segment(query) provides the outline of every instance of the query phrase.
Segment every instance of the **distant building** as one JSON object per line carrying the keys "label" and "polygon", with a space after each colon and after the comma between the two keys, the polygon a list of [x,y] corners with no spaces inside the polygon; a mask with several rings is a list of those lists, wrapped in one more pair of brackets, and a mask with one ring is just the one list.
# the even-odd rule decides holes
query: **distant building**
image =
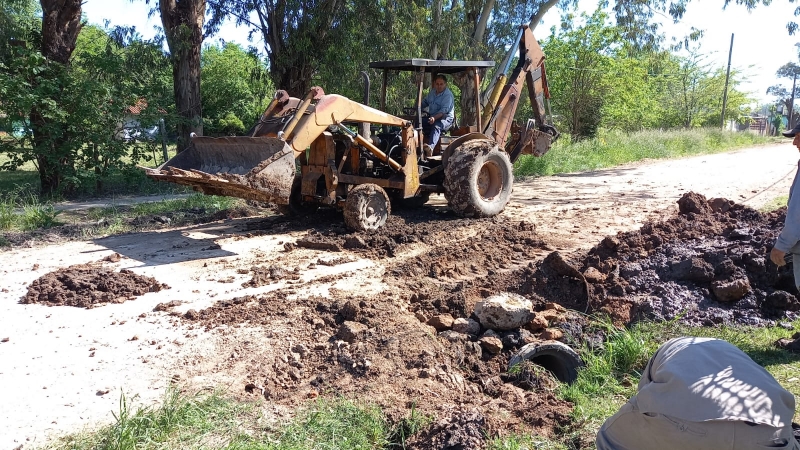
{"label": "distant building", "polygon": [[729,120],[726,129],[731,131],[748,132],[761,135],[765,135],[771,132],[768,117],[757,114],[746,116],[741,116],[741,121]]}
{"label": "distant building", "polygon": [[[118,127],[115,136],[119,139],[127,141],[140,140],[155,140],[159,131],[158,125],[153,124],[145,127],[140,122],[140,114],[147,108],[148,104],[146,100],[140,98],[135,105],[129,106],[125,109],[125,113],[121,123]],[[158,112],[162,115],[166,114],[166,111],[159,109]]]}

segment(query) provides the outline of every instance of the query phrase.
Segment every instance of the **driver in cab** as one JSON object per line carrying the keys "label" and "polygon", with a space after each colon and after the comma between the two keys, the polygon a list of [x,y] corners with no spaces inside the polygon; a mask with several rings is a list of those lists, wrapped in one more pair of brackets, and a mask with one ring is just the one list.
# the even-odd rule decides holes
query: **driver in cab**
{"label": "driver in cab", "polygon": [[426,154],[431,156],[433,147],[434,149],[437,144],[442,133],[450,129],[454,120],[454,96],[447,86],[447,78],[443,75],[437,74],[434,79],[432,88],[423,100],[421,105],[423,109],[427,108],[428,112],[427,117],[423,117],[422,126]]}

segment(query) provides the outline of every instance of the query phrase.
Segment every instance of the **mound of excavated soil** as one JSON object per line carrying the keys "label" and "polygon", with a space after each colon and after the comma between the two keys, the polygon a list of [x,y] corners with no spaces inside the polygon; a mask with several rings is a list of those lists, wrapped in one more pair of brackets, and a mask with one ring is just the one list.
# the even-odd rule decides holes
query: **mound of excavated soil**
{"label": "mound of excavated soil", "polygon": [[446,449],[451,450],[484,448],[487,431],[487,425],[485,417],[479,410],[474,409],[470,411],[456,411],[446,417],[439,419],[426,429],[414,436],[407,446],[408,449],[419,450],[433,450]]}
{"label": "mound of excavated soil", "polygon": [[621,234],[614,238],[608,238],[590,251],[580,268],[592,289],[591,306],[602,309],[606,304],[631,304],[630,319],[645,318],[657,320],[670,320],[679,317],[682,322],[698,325],[733,324],[760,325],[766,320],[796,317],[800,307],[790,265],[778,269],[769,259],[769,252],[785,221],[785,208],[776,212],[765,214],[723,199],[706,200],[701,194],[688,193],[679,200],[680,215],[664,222],[646,224],[639,231]]}
{"label": "mound of excavated soil", "polygon": [[[303,221],[287,222],[285,218],[279,217],[248,225],[250,230],[275,228],[284,231],[308,231],[307,235],[294,243],[285,245],[288,251],[300,247],[333,252],[350,251],[363,257],[377,260],[398,255],[405,247],[416,244],[423,244],[435,247],[436,251],[422,258],[423,266],[393,269],[394,276],[427,276],[470,275],[488,270],[512,266],[515,259],[531,254],[531,250],[544,248],[543,242],[535,233],[535,225],[528,222],[512,222],[499,217],[484,219],[461,219],[449,211],[442,211],[431,208],[420,208],[413,210],[404,210],[389,217],[385,226],[374,232],[349,232],[342,223],[340,215],[322,212],[315,215],[313,224]],[[458,243],[459,247],[452,247],[450,243]],[[463,268],[463,262],[469,263]]]}
{"label": "mound of excavated soil", "polygon": [[647,223],[639,230],[606,238],[586,254],[567,257],[554,253],[535,265],[493,281],[495,285],[524,294],[541,296],[545,301],[555,302],[574,309],[605,312],[621,324],[641,319],[660,320],[677,320],[692,325],[737,324],[758,325],[797,317],[800,308],[790,263],[778,269],[769,259],[768,254],[785,221],[785,209],[765,214],[724,199],[707,200],[701,195],[689,192],[679,200],[679,215],[663,222]]}
{"label": "mound of excavated soil", "polygon": [[[267,331],[271,339],[286,343],[267,350],[269,356],[249,348],[230,348],[232,362],[245,357],[250,383],[245,388],[254,391],[256,387],[269,401],[293,407],[324,393],[368,397],[391,411],[414,404],[419,411],[439,418],[408,448],[483,448],[485,437],[516,430],[535,430],[538,434],[551,435],[556,428],[569,425],[572,405],[557,398],[548,390],[526,391],[504,381],[508,357],[514,350],[532,338],[526,330],[513,330],[500,335],[506,347],[503,353],[493,354],[482,349],[475,339],[459,333],[445,332],[436,338],[436,330],[409,312],[404,293],[385,293],[377,298],[359,298],[342,295],[337,299],[295,296],[286,291],[279,291],[259,296],[246,296],[217,302],[214,306],[199,311],[189,310],[181,318],[205,329],[217,329],[225,335],[238,327],[256,327]],[[408,411],[398,411],[398,418],[406,416]]]}
{"label": "mound of excavated soil", "polygon": [[109,303],[121,303],[149,292],[156,292],[170,287],[150,277],[138,275],[126,269],[117,272],[96,264],[86,264],[67,267],[44,275],[31,283],[25,296],[20,302],[25,304],[40,303],[50,306],[73,306],[91,308]]}

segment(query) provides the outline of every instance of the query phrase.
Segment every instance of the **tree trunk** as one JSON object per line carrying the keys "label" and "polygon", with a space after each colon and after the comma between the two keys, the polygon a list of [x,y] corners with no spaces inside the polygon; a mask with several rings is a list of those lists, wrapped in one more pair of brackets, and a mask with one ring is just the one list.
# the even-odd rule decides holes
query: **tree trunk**
{"label": "tree trunk", "polygon": [[77,37],[81,28],[81,0],[40,0],[43,13],[42,28],[42,55],[49,59],[65,65],[68,63],[76,44]]}
{"label": "tree trunk", "polygon": [[258,26],[262,35],[270,66],[270,75],[277,88],[285,90],[293,97],[304,97],[312,86],[313,77],[317,67],[335,43],[336,23],[347,11],[342,0],[320,0],[309,3],[298,11],[292,11],[285,0],[253,0],[247,6],[247,10],[256,12],[259,21]]}
{"label": "tree trunk", "polygon": [[439,42],[440,38],[443,34],[443,29],[441,21],[443,4],[442,0],[434,0],[432,6],[432,31],[433,36],[431,54],[431,59],[437,60],[439,56]]}
{"label": "tree trunk", "polygon": [[275,67],[273,74],[274,79],[279,80],[278,85],[280,88],[286,90],[292,97],[304,98],[312,86],[312,76],[314,69],[308,65],[301,66],[281,67]]}
{"label": "tree trunk", "polygon": [[547,0],[539,6],[536,12],[532,15],[529,24],[530,31],[534,31],[536,27],[541,21],[544,15],[554,6],[558,3],[558,0]]}
{"label": "tree trunk", "polygon": [[[45,80],[52,85],[55,84],[52,97],[40,100],[58,104],[65,79],[63,72],[68,64],[82,26],[80,21],[82,0],[40,0],[42,11],[42,26],[41,53],[50,63],[45,71],[37,75],[31,82],[38,87]],[[41,185],[41,194],[51,196],[64,187],[62,185],[64,174],[72,169],[74,165],[73,159],[62,151],[71,136],[64,128],[57,133],[51,133],[53,127],[44,116],[42,111],[45,107],[34,105],[29,116],[33,133],[34,146]]]}
{"label": "tree trunk", "polygon": [[[449,59],[449,49],[453,32],[450,28],[452,25],[452,20],[448,22],[447,38],[445,40],[441,53],[445,59]],[[454,14],[458,7],[458,0],[451,0],[451,4],[450,15]]]}
{"label": "tree trunk", "polygon": [[495,0],[487,0],[482,10],[474,29],[472,37],[473,43],[473,49],[479,50],[484,44],[484,37],[489,18],[495,3]]}
{"label": "tree trunk", "polygon": [[[458,86],[461,93],[460,108],[460,114],[458,122],[459,126],[466,126],[477,125],[477,118],[480,112],[476,110],[476,98],[479,94],[475,88],[473,79],[474,75],[470,71],[458,74],[454,74],[454,83]],[[483,50],[485,46],[484,38],[489,17],[495,4],[495,0],[487,0],[481,9],[481,13],[476,19],[471,36],[472,44],[469,53],[465,55],[467,60],[480,60],[485,57]]]}
{"label": "tree trunk", "polygon": [[468,126],[477,125],[477,114],[480,112],[476,112],[476,97],[478,93],[475,88],[475,84],[473,79],[474,75],[472,71],[460,72],[454,75],[454,81],[459,87],[461,93],[460,106],[460,116],[458,122],[459,126]]}
{"label": "tree trunk", "polygon": [[200,84],[200,54],[203,41],[203,28],[205,16],[206,0],[159,0],[161,18],[172,59],[174,92],[176,108],[181,120],[177,125],[178,139],[178,152],[186,149],[190,143],[190,134],[203,135],[203,129]]}

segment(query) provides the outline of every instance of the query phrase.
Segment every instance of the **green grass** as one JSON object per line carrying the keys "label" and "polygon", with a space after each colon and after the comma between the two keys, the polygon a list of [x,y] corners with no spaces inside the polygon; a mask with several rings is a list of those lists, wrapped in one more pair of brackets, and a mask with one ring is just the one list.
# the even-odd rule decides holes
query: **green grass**
{"label": "green grass", "polygon": [[775,142],[779,139],[772,137],[765,137],[749,133],[737,133],[724,131],[717,129],[694,129],[665,131],[651,130],[627,134],[619,132],[603,132],[597,138],[569,144],[568,139],[560,139],[544,157],[522,156],[515,164],[515,176],[539,176],[595,170],[647,159],[663,159],[722,152],[734,149]]}
{"label": "green grass", "polygon": [[760,212],[770,212],[778,209],[787,205],[788,203],[788,196],[778,196],[767,203],[760,208]]}
{"label": "green grass", "polygon": [[[50,202],[40,203],[37,196],[23,190],[0,194],[0,231],[8,231],[23,232],[49,228],[66,223],[84,225],[79,229],[80,235],[75,237],[88,239],[103,236],[133,231],[137,229],[135,218],[157,215],[169,217],[171,225],[178,226],[193,222],[199,217],[210,216],[220,211],[231,209],[244,204],[244,200],[237,198],[197,194],[177,199],[141,203],[130,206],[116,206],[101,208],[91,208],[85,212],[75,213],[60,211]],[[0,243],[0,247],[8,246],[8,240],[4,237]]]}
{"label": "green grass", "polygon": [[129,217],[135,217],[147,215],[155,215],[169,213],[177,211],[203,210],[207,213],[212,213],[231,208],[244,202],[240,199],[232,197],[206,195],[197,193],[186,197],[134,204],[129,206],[113,206],[101,208],[92,208],[87,211],[87,218],[94,221],[117,218],[122,216]]}
{"label": "green grass", "polygon": [[253,450],[320,450],[403,449],[406,438],[428,424],[431,419],[412,409],[411,414],[394,425],[390,424],[381,410],[376,405],[339,398],[328,400],[321,399],[303,408],[288,422],[281,424],[265,424],[259,408],[262,402],[242,402],[226,398],[217,393],[189,395],[172,388],[168,391],[162,405],[155,407],[143,407],[134,412],[125,396],[121,397],[119,411],[114,414],[115,422],[96,431],[71,435],[62,438],[46,448],[55,449],[166,449],[207,448]]}
{"label": "green grass", "polygon": [[191,395],[183,394],[176,389],[169,389],[161,406],[141,408],[134,412],[128,399],[123,395],[120,400],[119,411],[114,414],[115,423],[92,432],[67,436],[47,447],[53,449],[99,449],[169,449],[192,448],[239,448],[231,445],[251,440],[250,433],[258,433],[260,416],[255,404],[231,401],[215,393],[204,395]]}
{"label": "green grass", "polygon": [[209,215],[244,204],[245,201],[237,198],[220,196],[211,196],[200,194],[195,194],[187,197],[135,204],[130,206],[116,206],[89,209],[86,213],[86,220],[103,224],[95,229],[87,231],[86,237],[93,237],[99,235],[117,234],[132,231],[136,228],[130,223],[137,217],[156,215],[165,215],[171,218],[171,224],[176,226],[190,222],[197,216],[193,212]]}
{"label": "green grass", "polygon": [[270,441],[266,448],[273,450],[315,449],[347,450],[387,448],[390,443],[388,439],[391,430],[380,409],[375,406],[358,404],[348,400],[331,401],[321,400],[310,408],[304,411],[282,430],[270,437]]}
{"label": "green grass", "polygon": [[487,450],[533,450],[537,449],[546,450],[566,450],[570,447],[566,445],[541,436],[532,436],[516,434],[492,439],[487,443]]}
{"label": "green grass", "polygon": [[41,203],[36,195],[32,193],[29,187],[18,187],[14,189],[0,193],[0,230],[17,230],[28,231],[38,229],[45,229],[62,224],[57,219],[61,212],[55,209],[52,203]]}

